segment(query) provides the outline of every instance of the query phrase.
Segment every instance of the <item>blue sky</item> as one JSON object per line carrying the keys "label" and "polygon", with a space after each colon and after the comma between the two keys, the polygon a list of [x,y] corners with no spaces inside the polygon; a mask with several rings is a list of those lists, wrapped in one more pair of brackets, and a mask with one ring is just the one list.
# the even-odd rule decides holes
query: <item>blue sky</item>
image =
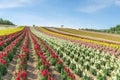
{"label": "blue sky", "polygon": [[65,27],[80,28],[89,28],[104,29],[112,27],[118,25],[116,24],[120,24],[120,0],[0,0],[0,17],[6,19],[13,21],[15,24],[20,25],[33,25],[33,24],[45,26],[56,26],[61,27],[59,26],[63,24]]}

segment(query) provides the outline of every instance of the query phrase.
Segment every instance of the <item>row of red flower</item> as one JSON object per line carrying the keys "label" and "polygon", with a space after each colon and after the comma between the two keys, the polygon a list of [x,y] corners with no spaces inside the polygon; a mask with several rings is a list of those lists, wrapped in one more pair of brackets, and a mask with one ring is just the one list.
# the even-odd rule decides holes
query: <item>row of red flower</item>
{"label": "row of red flower", "polygon": [[22,45],[21,44],[20,53],[18,56],[17,62],[16,71],[14,73],[14,79],[17,80],[27,80],[27,74],[26,70],[27,66],[27,61],[29,58],[29,54],[28,45],[29,41],[28,43],[29,39],[29,29],[27,28],[26,30],[25,39]]}
{"label": "row of red flower", "polygon": [[[70,69],[64,66],[62,61],[57,54],[57,53],[54,52],[43,40],[34,35],[36,38],[37,39],[40,40],[42,46],[43,44],[44,48],[48,51],[48,54],[46,54],[48,58],[49,56],[50,60],[49,60],[51,63],[51,65],[54,65],[57,71],[61,73],[61,75],[62,79],[73,80],[75,79],[75,75],[72,73]],[[47,60],[41,56],[41,53],[37,52],[35,53],[41,57],[39,58],[43,58],[43,60]],[[35,38],[33,39],[35,44],[38,42],[36,40],[35,42]],[[40,50],[40,49],[39,48],[39,50]],[[43,54],[43,53],[42,52],[42,54]]]}
{"label": "row of red flower", "polygon": [[[0,75],[1,75],[5,75],[6,74],[8,65],[12,59],[17,50],[17,48],[21,43],[23,39],[23,38],[25,35],[26,30],[21,31],[24,32],[22,34],[18,33],[16,33],[14,34],[18,37],[13,40],[12,41],[10,44],[5,47],[3,51],[0,52]],[[1,76],[0,77],[1,80]],[[11,35],[11,37],[12,37],[12,36]]]}
{"label": "row of red flower", "polygon": [[1,51],[8,45],[15,39],[19,36],[25,31],[23,30],[12,34],[7,35],[7,37],[5,39],[1,40],[0,41],[0,51]]}
{"label": "row of red flower", "polygon": [[39,69],[41,75],[40,76],[40,80],[53,80],[55,79],[51,77],[51,74],[48,69],[50,65],[50,63],[47,59],[47,58],[44,53],[43,53],[41,48],[39,44],[34,36],[34,34],[33,36],[31,32],[31,39],[32,39],[35,52],[36,56],[38,60],[37,65],[38,70]]}

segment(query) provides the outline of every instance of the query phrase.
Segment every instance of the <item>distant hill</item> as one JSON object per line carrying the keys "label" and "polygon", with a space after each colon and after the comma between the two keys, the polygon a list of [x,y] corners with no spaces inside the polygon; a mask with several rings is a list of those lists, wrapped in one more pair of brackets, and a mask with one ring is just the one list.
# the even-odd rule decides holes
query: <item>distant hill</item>
{"label": "distant hill", "polygon": [[2,19],[1,17],[0,20],[0,25],[16,25],[11,22],[12,21]]}
{"label": "distant hill", "polygon": [[98,32],[102,32],[111,33],[120,34],[120,25],[116,25],[118,26],[112,27],[109,29],[102,30],[94,29],[88,29],[86,28],[87,29],[83,29],[81,30],[93,31]]}

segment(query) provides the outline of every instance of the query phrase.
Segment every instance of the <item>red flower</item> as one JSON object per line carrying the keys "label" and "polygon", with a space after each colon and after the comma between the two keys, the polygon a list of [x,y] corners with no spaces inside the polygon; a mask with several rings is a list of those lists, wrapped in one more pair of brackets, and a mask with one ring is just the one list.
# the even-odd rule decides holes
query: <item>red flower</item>
{"label": "red flower", "polygon": [[45,76],[43,77],[47,76],[48,70],[42,70],[42,76]]}
{"label": "red flower", "polygon": [[48,72],[48,76],[51,76],[50,72]]}
{"label": "red flower", "polygon": [[58,60],[57,63],[60,64],[63,62],[60,60]]}
{"label": "red flower", "polygon": [[2,65],[5,65],[6,63],[6,61],[5,60],[1,60]]}
{"label": "red flower", "polygon": [[24,71],[21,72],[21,77],[25,78],[27,75],[28,74]]}
{"label": "red flower", "polygon": [[46,57],[42,54],[40,54],[40,58],[41,58],[45,61],[46,61]]}
{"label": "red flower", "polygon": [[23,46],[22,49],[25,49],[25,46]]}
{"label": "red flower", "polygon": [[16,80],[20,80],[20,77],[17,77]]}
{"label": "red flower", "polygon": [[69,73],[70,73],[70,69],[65,67],[64,70]]}
{"label": "red flower", "polygon": [[38,52],[37,50],[36,55],[39,55],[39,51]]}
{"label": "red flower", "polygon": [[22,58],[26,56],[26,54],[20,54],[19,53],[18,58]]}
{"label": "red flower", "polygon": [[75,79],[75,75],[70,73],[69,76],[73,79]]}
{"label": "red flower", "polygon": [[19,60],[21,57],[19,54],[18,56]]}
{"label": "red flower", "polygon": [[25,63],[23,59],[22,62],[19,64],[23,66]]}
{"label": "red flower", "polygon": [[45,66],[46,64],[46,67],[49,67],[50,63],[49,65],[49,62],[46,62]]}
{"label": "red flower", "polygon": [[0,46],[4,45],[3,44],[2,40],[1,42],[0,40]]}
{"label": "red flower", "polygon": [[42,65],[45,65],[45,62],[42,62]]}
{"label": "red flower", "polygon": [[7,55],[4,51],[2,54],[3,57],[6,57]]}
{"label": "red flower", "polygon": [[34,47],[35,50],[38,50],[40,47],[39,43],[38,45],[37,43]]}
{"label": "red flower", "polygon": [[24,48],[24,52],[27,53],[30,51],[26,49],[25,50]]}
{"label": "red flower", "polygon": [[52,57],[53,58],[58,58],[58,55],[53,54]]}

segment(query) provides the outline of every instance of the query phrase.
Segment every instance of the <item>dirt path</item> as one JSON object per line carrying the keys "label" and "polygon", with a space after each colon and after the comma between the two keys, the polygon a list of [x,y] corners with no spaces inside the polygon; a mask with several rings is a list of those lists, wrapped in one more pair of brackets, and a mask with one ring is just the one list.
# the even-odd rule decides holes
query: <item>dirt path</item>
{"label": "dirt path", "polygon": [[20,51],[20,46],[17,50],[16,55],[13,56],[13,60],[11,61],[7,69],[8,73],[7,71],[6,75],[3,76],[3,80],[11,80],[13,76],[16,66],[17,62],[17,55],[18,55]]}
{"label": "dirt path", "polygon": [[55,66],[52,66],[51,64],[50,68],[49,68],[52,75],[51,76],[56,80],[62,80],[59,72],[55,70]]}
{"label": "dirt path", "polygon": [[[39,72],[37,68],[36,67],[36,61],[33,55],[33,50],[31,44],[29,44],[29,48],[30,52],[29,51],[30,57],[27,63],[27,77],[28,79],[26,80],[39,80],[38,76],[39,78]],[[10,63],[7,69],[8,72],[7,72],[5,76],[3,76],[3,80],[11,80],[14,74],[14,72],[16,68],[17,60],[17,56],[20,52],[20,46],[17,50],[16,54],[13,56],[13,59]],[[28,42],[31,43],[31,42],[32,41]]]}
{"label": "dirt path", "polygon": [[[33,50],[31,44],[28,45],[31,47],[29,48],[30,52],[29,55],[30,53],[30,57],[27,63],[27,76],[28,80],[40,80],[38,79],[39,75],[39,71],[36,67],[36,62],[35,58],[33,54]],[[31,43],[31,41],[29,42]]]}

